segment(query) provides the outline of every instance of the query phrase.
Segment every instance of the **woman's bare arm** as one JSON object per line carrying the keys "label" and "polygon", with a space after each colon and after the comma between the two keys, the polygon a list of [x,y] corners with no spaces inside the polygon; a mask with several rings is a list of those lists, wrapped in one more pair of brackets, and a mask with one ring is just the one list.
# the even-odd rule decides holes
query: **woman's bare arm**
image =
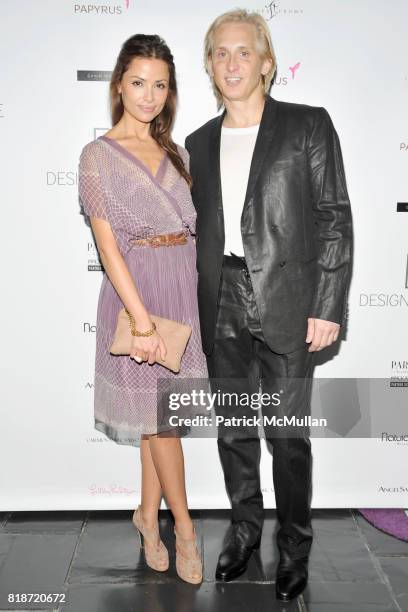
{"label": "woman's bare arm", "polygon": [[109,222],[103,219],[96,217],[90,217],[91,224],[103,266],[111,282],[128,311],[132,314],[135,319],[137,329],[141,331],[146,331],[152,327],[152,323],[148,313],[140,297],[133,279],[129,271],[125,261],[119,250]]}
{"label": "woman's bare arm", "polygon": [[[119,250],[109,222],[109,215],[106,205],[107,200],[102,186],[96,154],[95,143],[91,142],[83,148],[80,157],[78,178],[79,194],[85,213],[89,218],[101,260],[106,273],[125,307],[134,317],[137,329],[142,332],[152,329],[152,321],[143,303],[124,259]],[[166,348],[163,340],[156,331],[154,334],[146,337],[132,336],[132,342],[130,356],[148,361],[153,364],[159,351],[163,360],[166,354]]]}

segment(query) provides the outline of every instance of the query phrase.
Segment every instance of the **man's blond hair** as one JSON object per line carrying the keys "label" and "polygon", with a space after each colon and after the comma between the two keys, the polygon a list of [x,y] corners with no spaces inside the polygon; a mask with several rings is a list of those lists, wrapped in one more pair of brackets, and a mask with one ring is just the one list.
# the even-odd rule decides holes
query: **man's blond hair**
{"label": "man's blond hair", "polygon": [[219,109],[223,104],[223,98],[210,72],[209,61],[212,57],[215,33],[218,28],[226,23],[245,23],[252,24],[255,28],[258,47],[262,60],[271,59],[271,67],[268,73],[262,76],[265,94],[269,91],[274,76],[276,71],[276,58],[273,47],[269,28],[264,18],[258,12],[250,12],[245,9],[236,9],[227,12],[216,18],[210,26],[205,36],[204,51],[204,63],[206,72],[210,77],[214,93],[216,97]]}

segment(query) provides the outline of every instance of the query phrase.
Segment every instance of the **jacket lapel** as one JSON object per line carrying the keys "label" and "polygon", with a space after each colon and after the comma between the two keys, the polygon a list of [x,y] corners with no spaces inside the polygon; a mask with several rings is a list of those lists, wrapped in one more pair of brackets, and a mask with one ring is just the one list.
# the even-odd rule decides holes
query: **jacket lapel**
{"label": "jacket lapel", "polygon": [[[225,235],[220,167],[220,154],[221,130],[226,110],[215,119],[211,129],[209,140],[208,162],[212,213],[215,217],[213,226],[216,230],[218,234],[217,239],[217,244],[225,245]],[[261,120],[252,158],[243,209],[246,207],[250,199],[261,170],[265,156],[270,149],[273,142],[272,137],[276,129],[277,107],[277,101],[270,96],[266,94],[264,109]]]}
{"label": "jacket lapel", "polygon": [[244,203],[244,209],[250,199],[261,170],[265,156],[270,149],[273,142],[272,138],[276,129],[277,107],[277,101],[267,94],[265,102],[264,108],[254,149]]}
{"label": "jacket lapel", "polygon": [[224,110],[215,120],[211,128],[211,132],[209,136],[208,163],[208,175],[210,183],[210,198],[212,213],[215,217],[215,224],[212,226],[217,229],[217,244],[224,244],[225,239],[224,226],[223,206],[222,199],[222,191],[220,167],[220,152],[221,130],[226,111]]}

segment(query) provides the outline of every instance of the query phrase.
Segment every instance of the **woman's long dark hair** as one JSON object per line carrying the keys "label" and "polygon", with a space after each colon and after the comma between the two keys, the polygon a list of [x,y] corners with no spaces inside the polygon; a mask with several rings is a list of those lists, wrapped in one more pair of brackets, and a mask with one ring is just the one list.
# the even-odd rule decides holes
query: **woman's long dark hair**
{"label": "woman's long dark hair", "polygon": [[121,96],[118,92],[117,87],[124,73],[128,68],[133,58],[137,57],[148,58],[154,58],[162,60],[167,64],[169,71],[169,89],[165,105],[160,113],[151,123],[150,134],[154,139],[168,154],[172,163],[191,188],[192,180],[184,165],[177,148],[171,137],[171,132],[175,117],[177,102],[177,86],[175,72],[174,60],[169,48],[161,37],[153,35],[136,34],[127,39],[122,46],[113,71],[110,83],[110,107],[112,126],[116,125],[123,115],[124,109]]}

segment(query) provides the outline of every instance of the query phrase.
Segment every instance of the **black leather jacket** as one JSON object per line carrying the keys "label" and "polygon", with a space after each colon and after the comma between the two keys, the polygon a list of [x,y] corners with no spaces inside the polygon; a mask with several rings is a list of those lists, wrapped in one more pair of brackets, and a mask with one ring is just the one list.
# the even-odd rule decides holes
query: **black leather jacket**
{"label": "black leather jacket", "polygon": [[[279,353],[288,353],[305,345],[308,316],[342,324],[344,320],[351,269],[352,235],[352,220],[339,139],[326,108],[279,101],[267,95],[252,160],[246,195],[241,218],[241,231],[245,254],[265,340],[272,350]],[[221,269],[224,249],[224,227],[219,159],[221,127],[225,112],[187,136],[185,145],[190,155],[190,171],[193,181],[192,195],[197,214],[197,248],[198,296],[203,352],[210,354],[213,347]]]}

